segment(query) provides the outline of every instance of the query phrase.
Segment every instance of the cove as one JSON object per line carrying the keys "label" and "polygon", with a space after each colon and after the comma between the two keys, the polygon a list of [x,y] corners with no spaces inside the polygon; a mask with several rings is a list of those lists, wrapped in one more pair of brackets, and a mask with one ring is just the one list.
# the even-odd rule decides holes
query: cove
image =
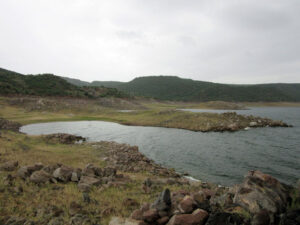
{"label": "cove", "polygon": [[[248,170],[260,170],[273,176],[286,183],[294,183],[299,178],[300,166],[299,156],[300,154],[300,108],[273,107],[267,108],[251,108],[251,110],[239,110],[238,113],[266,117],[273,119],[281,119],[286,122],[293,124],[294,128],[263,128],[251,129],[247,131],[216,133],[214,132],[204,133],[178,129],[153,127],[127,126],[111,122],[93,121],[59,122],[32,124],[24,126],[19,131],[32,135],[59,133],[68,133],[87,137],[89,141],[115,141],[121,143],[126,143],[139,146],[139,150],[148,157],[165,166],[173,168],[179,172],[187,172],[193,177],[199,179],[224,185],[230,185],[240,182]],[[194,108],[192,111],[197,112]]]}

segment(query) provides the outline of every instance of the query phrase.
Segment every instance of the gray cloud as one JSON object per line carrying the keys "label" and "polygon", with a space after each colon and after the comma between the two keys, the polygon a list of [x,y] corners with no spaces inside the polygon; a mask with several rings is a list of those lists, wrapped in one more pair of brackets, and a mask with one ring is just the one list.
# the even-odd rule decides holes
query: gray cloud
{"label": "gray cloud", "polygon": [[155,0],[151,1],[139,0],[113,0],[109,1],[83,0],[12,0],[0,2],[0,67],[6,68],[24,73],[39,73],[46,72],[73,77],[85,80],[117,80],[128,81],[137,76],[152,75],[175,75],[200,80],[229,83],[295,82],[300,82],[299,70],[300,66],[300,4],[298,0],[283,1],[279,0],[192,0],[188,1],[178,0]]}

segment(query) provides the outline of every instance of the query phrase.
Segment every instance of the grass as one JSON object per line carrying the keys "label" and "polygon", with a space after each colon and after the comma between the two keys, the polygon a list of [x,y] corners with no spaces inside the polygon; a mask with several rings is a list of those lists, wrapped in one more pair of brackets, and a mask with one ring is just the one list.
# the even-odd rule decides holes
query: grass
{"label": "grass", "polygon": [[[158,186],[152,189],[151,194],[145,194],[141,188],[142,183],[146,177],[155,177],[146,173],[126,173],[133,180],[123,187],[110,187],[104,189],[100,187],[94,187],[90,195],[93,202],[88,204],[83,201],[82,193],[78,189],[75,183],[59,184],[47,184],[40,186],[22,180],[18,178],[14,180],[13,187],[23,187],[23,192],[18,194],[11,188],[5,186],[3,179],[8,173],[6,172],[0,172],[0,189],[4,190],[0,195],[0,221],[9,215],[14,215],[29,218],[36,222],[46,221],[49,213],[46,207],[56,207],[62,211],[63,218],[66,224],[70,220],[69,207],[72,201],[79,203],[88,214],[91,220],[96,221],[101,217],[101,224],[107,224],[111,216],[121,216],[128,217],[134,208],[128,207],[124,203],[127,198],[134,199],[138,204],[153,201],[163,189],[167,187],[174,191],[182,188],[189,189],[193,187],[172,185],[170,186]],[[86,164],[91,163],[99,167],[103,167],[106,163],[102,159],[105,153],[105,147],[95,149],[92,144],[72,145],[67,145],[55,143],[51,144],[47,143],[41,136],[29,136],[8,131],[2,133],[0,140],[0,146],[1,161],[17,160],[21,166],[26,165],[31,165],[38,162],[48,165],[56,163],[60,163],[77,168],[83,168]],[[44,209],[47,213],[38,212]],[[9,173],[13,175],[15,172]]]}
{"label": "grass", "polygon": [[[69,121],[92,120],[109,121],[127,125],[150,126],[185,129],[195,131],[208,131],[219,126],[227,126],[236,122],[243,127],[248,126],[250,120],[243,116],[239,116],[236,118],[231,118],[224,115],[209,113],[194,113],[175,110],[176,108],[189,107],[196,107],[196,105],[192,105],[180,103],[172,103],[146,102],[140,105],[140,110],[125,113],[119,111],[114,108],[105,107],[92,101],[83,101],[82,104],[77,104],[76,100],[65,103],[61,100],[56,101],[44,100],[48,103],[44,105],[38,105],[38,99],[29,101],[25,104],[11,104],[8,98],[0,98],[0,117],[25,124],[56,121]],[[53,104],[53,108],[51,108],[51,104]]]}

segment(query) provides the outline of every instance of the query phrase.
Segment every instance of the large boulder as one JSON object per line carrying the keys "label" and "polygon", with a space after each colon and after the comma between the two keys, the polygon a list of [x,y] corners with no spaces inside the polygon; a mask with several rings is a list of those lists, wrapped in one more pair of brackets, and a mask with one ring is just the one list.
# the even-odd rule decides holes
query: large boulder
{"label": "large boulder", "polygon": [[66,166],[61,166],[61,167],[56,169],[53,173],[53,177],[60,181],[65,182],[67,182],[71,180],[72,174],[74,169]]}
{"label": "large boulder", "polygon": [[6,162],[0,165],[0,171],[13,171],[17,169],[18,165],[18,161],[10,161]]}
{"label": "large boulder", "polygon": [[35,164],[30,166],[26,166],[20,167],[18,171],[17,170],[17,175],[22,178],[25,179],[30,176],[33,172],[40,170],[44,167],[42,163],[37,163]]}
{"label": "large boulder", "polygon": [[30,181],[35,182],[33,183],[41,184],[49,182],[51,178],[51,175],[48,173],[42,170],[38,170],[40,171],[36,171],[32,173],[30,177]]}
{"label": "large boulder", "polygon": [[290,188],[286,185],[281,183],[277,180],[271,176],[263,173],[259,171],[250,171],[241,185],[239,185],[233,199],[233,203],[242,206],[252,214],[257,214],[263,209],[268,210],[271,214],[275,214],[284,212],[288,203],[290,198],[289,194]]}
{"label": "large boulder", "polygon": [[188,195],[184,197],[180,202],[178,206],[179,211],[184,214],[185,213],[191,213],[193,210],[196,204],[195,203],[194,199],[190,196],[189,197]]}
{"label": "large boulder", "polygon": [[162,191],[160,195],[157,199],[153,204],[151,207],[157,209],[159,211],[165,211],[169,209],[171,205],[171,199],[170,190],[168,189],[164,189],[166,190]]}

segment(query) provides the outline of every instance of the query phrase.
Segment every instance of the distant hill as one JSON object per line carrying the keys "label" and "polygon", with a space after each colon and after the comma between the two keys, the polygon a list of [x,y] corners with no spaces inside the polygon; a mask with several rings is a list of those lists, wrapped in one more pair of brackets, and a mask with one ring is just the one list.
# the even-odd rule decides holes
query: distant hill
{"label": "distant hill", "polygon": [[132,94],[145,96],[148,97],[152,97],[164,100],[191,101],[238,101],[243,102],[248,101],[252,102],[257,101],[300,101],[300,84],[270,84],[248,85],[237,85],[221,84],[209,82],[197,81],[189,79],[184,79],[174,76],[151,76],[147,77],[140,77],[119,86],[118,89]]}
{"label": "distant hill", "polygon": [[133,95],[137,95],[164,100],[187,101],[235,101],[244,102],[267,101],[271,102],[272,101],[278,102],[279,101],[300,101],[300,84],[269,84],[247,85],[238,85],[222,84],[209,82],[197,81],[189,79],[184,79],[174,76],[150,76],[146,77],[139,77],[129,82],[107,82],[95,81],[89,84],[89,85],[113,87]]}
{"label": "distant hill", "polygon": [[128,95],[114,88],[100,87],[81,87],[74,85],[62,78],[51,74],[29,75],[25,75],[11,71],[0,68],[0,95],[25,95],[48,96],[54,96],[77,97],[97,98],[102,97],[128,97]]}

